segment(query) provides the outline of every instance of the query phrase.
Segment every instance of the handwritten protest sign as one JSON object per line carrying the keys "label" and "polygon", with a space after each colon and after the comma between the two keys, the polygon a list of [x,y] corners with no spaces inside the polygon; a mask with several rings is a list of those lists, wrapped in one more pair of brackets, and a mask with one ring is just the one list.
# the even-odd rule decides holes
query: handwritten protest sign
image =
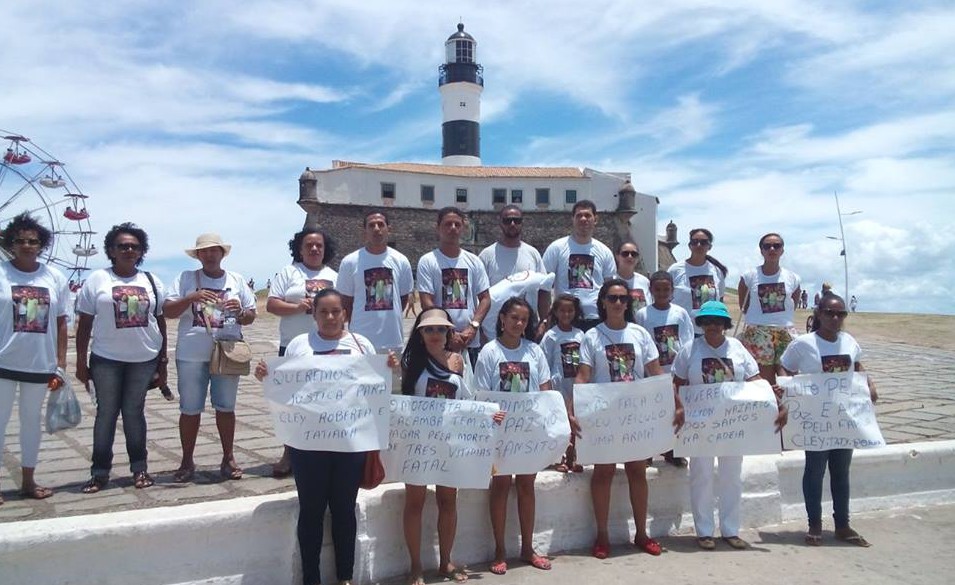
{"label": "handwritten protest sign", "polygon": [[388,448],[389,403],[392,376],[384,355],[353,356],[349,355],[325,355],[284,358],[271,358],[267,361],[269,373],[264,380],[264,393],[270,405],[277,438],[284,443],[298,449],[344,452],[358,452]]}
{"label": "handwritten protest sign", "polygon": [[551,391],[522,393],[479,391],[476,396],[477,400],[496,403],[507,413],[495,437],[494,471],[496,475],[525,474],[535,473],[558,461],[565,452],[569,442],[570,430],[565,403],[560,393]]}
{"label": "handwritten protest sign", "polygon": [[674,439],[672,424],[674,409],[672,379],[668,374],[630,382],[574,385],[574,409],[581,428],[581,437],[576,440],[578,459],[581,464],[616,463],[645,459],[672,449]]}
{"label": "handwritten protest sign", "polygon": [[677,457],[770,454],[780,453],[780,439],[775,433],[775,421],[778,411],[775,396],[769,384],[764,380],[749,382],[726,382],[719,384],[693,385],[680,387],[680,395],[685,411],[685,423],[678,433],[674,450]]}
{"label": "handwritten protest sign", "polygon": [[500,410],[497,404],[466,400],[414,397],[399,395],[390,397],[390,432],[388,449],[381,453],[387,480],[420,485],[436,484],[449,487],[483,489],[489,486],[494,455],[494,434],[499,427],[493,421],[493,415]]}
{"label": "handwritten protest sign", "polygon": [[784,390],[784,403],[789,407],[789,421],[783,432],[784,446],[789,449],[812,451],[849,448],[853,449],[883,447],[885,443],[877,422],[865,375],[853,372],[809,374],[778,378],[778,383]]}

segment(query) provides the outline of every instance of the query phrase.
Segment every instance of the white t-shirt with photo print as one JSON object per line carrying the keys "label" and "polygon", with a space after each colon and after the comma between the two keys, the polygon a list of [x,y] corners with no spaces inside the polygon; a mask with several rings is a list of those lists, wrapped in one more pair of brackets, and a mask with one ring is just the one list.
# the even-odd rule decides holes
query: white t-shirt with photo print
{"label": "white t-shirt with photo print", "polygon": [[476,390],[511,392],[533,392],[540,391],[540,385],[551,381],[551,374],[544,351],[536,343],[522,338],[518,347],[513,349],[505,347],[497,338],[487,343],[480,351],[474,370]]}
{"label": "white t-shirt with photo print", "polygon": [[36,374],[54,373],[57,367],[56,349],[57,345],[57,317],[66,315],[72,310],[69,306],[70,293],[66,277],[55,268],[41,263],[35,272],[21,272],[10,261],[0,263],[0,368],[17,372]]}
{"label": "white t-shirt with photo print", "polygon": [[759,368],[753,357],[737,338],[727,337],[718,349],[711,347],[702,336],[680,349],[673,363],[671,371],[674,376],[686,380],[692,385],[719,383],[731,381],[743,381],[759,374]]}
{"label": "white t-shirt with photo print", "polygon": [[156,300],[151,284],[143,271],[139,269],[133,277],[119,277],[110,269],[95,270],[86,280],[77,298],[77,312],[94,316],[90,351],[98,356],[113,360],[133,363],[149,361],[157,356],[162,344],[162,337],[156,321],[155,312],[157,304],[160,308],[166,297],[163,285],[157,275],[153,276],[160,299]]}
{"label": "white t-shirt with photo print", "polygon": [[649,333],[641,326],[628,322],[625,328],[617,330],[608,328],[605,323],[601,323],[586,332],[581,349],[580,363],[591,367],[591,383],[630,381],[645,378],[645,364],[659,358],[657,347]]}
{"label": "white t-shirt with photo print", "polygon": [[653,300],[649,285],[649,278],[639,273],[635,272],[630,278],[625,278],[616,273],[613,278],[618,278],[625,281],[630,289],[632,313],[636,316],[637,311],[648,305],[653,303]]}
{"label": "white t-shirt with photo print", "polygon": [[211,278],[201,270],[182,271],[176,278],[166,300],[176,301],[181,299],[199,288],[209,290],[217,293],[219,301],[213,304],[193,303],[182,314],[179,319],[177,344],[175,350],[175,359],[187,362],[206,362],[210,361],[214,338],[206,331],[205,322],[214,330],[222,327],[224,315],[221,309],[223,303],[228,300],[238,299],[241,307],[244,311],[254,310],[256,305],[254,294],[241,274],[225,270],[220,278]]}
{"label": "white t-shirt with photo print", "polygon": [[[432,295],[435,307],[441,307],[447,310],[457,331],[463,331],[473,318],[478,305],[478,295],[489,289],[487,274],[484,265],[476,255],[462,249],[456,258],[451,258],[443,254],[438,248],[420,257],[417,269],[417,291]],[[476,348],[480,346],[480,335],[476,334],[469,347]]]}
{"label": "white t-shirt with photo print", "polygon": [[617,272],[613,254],[609,248],[597,239],[592,239],[586,244],[580,244],[569,235],[550,243],[542,257],[546,271],[556,275],[554,287],[555,296],[566,293],[576,296],[580,300],[585,319],[598,319],[597,300],[599,290],[605,281],[611,278]]}
{"label": "white t-shirt with photo print", "polygon": [[856,340],[849,334],[845,332],[839,332],[836,342],[831,342],[824,339],[814,332],[796,337],[786,349],[780,359],[780,363],[786,370],[800,374],[850,372],[855,371],[855,364],[862,360],[862,351]]}
{"label": "white t-shirt with photo print", "polygon": [[414,285],[411,265],[406,256],[388,246],[383,254],[372,254],[364,247],[347,255],[340,264],[336,287],[342,294],[353,298],[352,311],[349,330],[362,334],[373,341],[378,349],[384,350],[390,348],[398,350],[404,344],[403,325],[403,313],[401,297],[411,294]]}
{"label": "white t-shirt with photo print", "polygon": [[322,338],[316,330],[293,338],[287,347],[285,357],[296,357],[314,355],[348,355],[363,354],[372,355],[376,354],[374,346],[368,339],[361,335],[352,333],[346,331],[341,339],[331,340]]}
{"label": "white t-shirt with photo print", "polygon": [[659,361],[663,371],[670,373],[673,361],[680,350],[693,341],[695,328],[693,321],[687,311],[678,305],[671,303],[667,310],[662,310],[650,305],[639,310],[636,315],[636,323],[648,331],[653,339],[659,352]]}
{"label": "white t-shirt with photo print", "polygon": [[518,247],[508,247],[496,242],[485,248],[480,252],[479,257],[485,266],[488,276],[490,287],[495,285],[514,273],[525,271],[544,273],[544,266],[540,253],[533,246],[522,241]]}
{"label": "white t-shirt with photo print", "polygon": [[777,273],[772,275],[764,275],[761,266],[750,270],[742,275],[742,281],[748,289],[748,303],[745,319],[747,325],[761,325],[781,327],[793,327],[795,304],[792,296],[800,287],[800,277],[793,272],[781,267]]}
{"label": "white t-shirt with photo print", "polygon": [[573,326],[570,331],[563,331],[558,326],[553,326],[545,332],[541,339],[540,346],[547,358],[555,389],[559,389],[566,398],[571,396],[573,385],[580,363],[581,348],[585,332]]}
{"label": "white t-shirt with photo print", "polygon": [[[695,266],[684,261],[671,265],[667,272],[672,276],[674,285],[673,302],[682,307],[689,313],[694,320],[702,304],[711,300],[722,300],[725,290],[725,281],[722,271],[710,262],[706,260],[702,266]],[[702,329],[697,327],[695,332],[702,335]]]}
{"label": "white t-shirt with photo print", "polygon": [[[320,270],[312,270],[299,261],[285,267],[275,276],[270,285],[268,296],[294,304],[298,304],[305,297],[325,288],[335,288],[337,281],[337,272],[325,265]],[[297,336],[309,332],[315,328],[314,315],[310,312],[279,317],[280,346],[287,346],[290,341]]]}

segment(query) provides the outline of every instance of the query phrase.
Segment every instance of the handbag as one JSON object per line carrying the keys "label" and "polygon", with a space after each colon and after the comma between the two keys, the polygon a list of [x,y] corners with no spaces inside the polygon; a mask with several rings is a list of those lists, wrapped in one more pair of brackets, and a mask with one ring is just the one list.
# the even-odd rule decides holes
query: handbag
{"label": "handbag", "polygon": [[[359,485],[361,489],[371,490],[379,486],[385,478],[385,470],[381,458],[379,450],[375,450],[366,452],[366,456],[362,479]],[[349,332],[357,347],[361,354],[365,354],[364,350],[354,333]]]}
{"label": "handbag", "polygon": [[[223,340],[215,339],[205,314],[199,314],[207,331],[213,339],[213,345],[209,369],[211,375],[249,375],[251,370],[252,353],[251,346],[243,340]],[[199,287],[199,271],[196,271],[196,277],[197,291]]]}

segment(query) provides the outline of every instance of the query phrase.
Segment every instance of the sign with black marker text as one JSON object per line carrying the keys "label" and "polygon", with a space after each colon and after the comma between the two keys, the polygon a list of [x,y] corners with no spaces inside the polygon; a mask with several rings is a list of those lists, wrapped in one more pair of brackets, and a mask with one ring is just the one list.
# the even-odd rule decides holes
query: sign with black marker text
{"label": "sign with black marker text", "polygon": [[750,382],[727,382],[711,384],[682,386],[679,391],[685,414],[685,423],[676,436],[675,455],[680,457],[773,454],[780,453],[780,438],[775,432],[775,420],[778,414],[778,409],[775,396],[769,383],[762,379]]}
{"label": "sign with black marker text", "polygon": [[521,393],[480,391],[476,395],[477,400],[496,403],[506,414],[495,437],[494,474],[499,475],[535,473],[560,460],[569,444],[570,430],[565,403],[561,394],[556,391],[526,392]]}
{"label": "sign with black marker text", "polygon": [[809,374],[778,378],[778,385],[784,389],[783,403],[789,407],[789,422],[783,431],[784,447],[788,449],[815,451],[842,449],[879,448],[886,445],[878,425],[865,374],[854,372]]}

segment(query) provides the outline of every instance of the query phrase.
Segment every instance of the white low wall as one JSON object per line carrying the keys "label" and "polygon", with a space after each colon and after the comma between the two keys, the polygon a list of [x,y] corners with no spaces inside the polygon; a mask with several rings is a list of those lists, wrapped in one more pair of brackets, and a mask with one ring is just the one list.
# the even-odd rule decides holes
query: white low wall
{"label": "white low wall", "polygon": [[[300,572],[295,533],[297,502],[293,493],[100,515],[0,524],[0,584],[40,583],[47,585],[74,583],[121,584],[300,584]],[[852,467],[852,511],[861,511],[955,502],[955,441],[894,445],[875,451],[856,451]],[[538,475],[535,547],[549,554],[590,547],[594,536],[588,473],[567,475],[550,472]],[[355,581],[364,584],[407,572],[407,557],[402,534],[403,486],[391,484],[360,495],[358,548]],[[757,527],[804,518],[801,484],[803,453],[789,452],[779,456],[746,457],[743,469],[744,482],[743,527]],[[650,530],[653,536],[692,532],[686,471],[667,466],[650,470]],[[453,559],[470,564],[489,561],[493,551],[486,490],[461,490],[458,497],[458,527]],[[624,475],[620,469],[614,485],[610,529],[614,543],[632,539],[633,528]],[[433,569],[437,562],[436,509],[430,493],[423,520],[425,565]],[[519,549],[515,499],[512,493],[508,520],[509,554],[517,557]],[[334,582],[333,555],[327,520],[325,544],[322,553],[324,582]]]}

